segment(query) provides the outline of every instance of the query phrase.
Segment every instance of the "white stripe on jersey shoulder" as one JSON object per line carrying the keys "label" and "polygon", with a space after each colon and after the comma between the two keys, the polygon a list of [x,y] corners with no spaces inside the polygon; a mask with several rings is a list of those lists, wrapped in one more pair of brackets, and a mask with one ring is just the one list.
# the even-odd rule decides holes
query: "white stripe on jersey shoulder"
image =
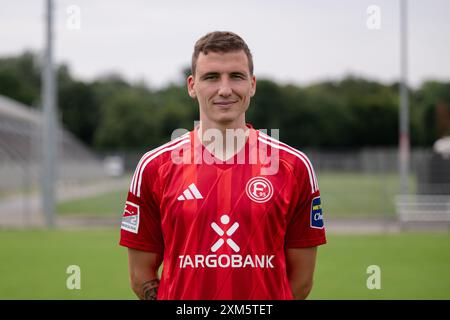
{"label": "white stripe on jersey shoulder", "polygon": [[312,194],[318,190],[319,190],[318,185],[317,179],[312,165],[308,157],[302,152],[284,143],[280,142],[280,141],[269,136],[258,130],[259,134],[258,140],[271,146],[272,147],[283,150],[289,153],[298,157],[304,164],[307,169],[311,186]]}
{"label": "white stripe on jersey shoulder", "polygon": [[140,171],[140,169],[143,163],[147,158],[150,155],[158,151],[171,145],[172,144],[189,137],[189,132],[177,138],[172,140],[156,148],[149,151],[142,156],[137,166],[133,176],[132,181],[130,188],[130,192],[134,193],[135,194],[137,179],[137,177]]}
{"label": "white stripe on jersey shoulder", "polygon": [[142,156],[137,166],[133,176],[130,188],[130,192],[134,194],[139,197],[140,195],[140,189],[142,178],[143,173],[145,168],[147,164],[160,155],[166,152],[174,149],[186,143],[190,142],[190,134],[189,132],[181,136],[146,153]]}

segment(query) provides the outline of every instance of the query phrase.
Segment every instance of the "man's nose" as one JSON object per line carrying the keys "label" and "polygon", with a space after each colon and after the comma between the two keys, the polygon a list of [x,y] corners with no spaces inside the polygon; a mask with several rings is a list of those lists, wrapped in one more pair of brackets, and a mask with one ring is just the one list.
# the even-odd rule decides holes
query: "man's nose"
{"label": "man's nose", "polygon": [[232,94],[232,90],[228,79],[224,77],[224,78],[221,79],[221,81],[218,94],[221,96],[226,97],[230,96]]}

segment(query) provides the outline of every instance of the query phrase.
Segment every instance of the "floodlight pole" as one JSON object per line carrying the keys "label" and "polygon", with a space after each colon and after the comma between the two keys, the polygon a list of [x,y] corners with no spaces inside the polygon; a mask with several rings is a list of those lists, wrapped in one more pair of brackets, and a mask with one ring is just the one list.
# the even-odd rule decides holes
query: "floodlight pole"
{"label": "floodlight pole", "polygon": [[399,161],[400,183],[400,191],[402,195],[407,195],[409,192],[408,181],[409,177],[410,155],[409,117],[409,105],[407,81],[408,73],[408,43],[407,38],[408,34],[407,25],[407,0],[400,0],[400,58],[401,70],[400,93],[399,136]]}
{"label": "floodlight pole", "polygon": [[43,162],[42,179],[42,207],[45,218],[46,225],[50,228],[54,226],[55,204],[56,159],[56,146],[57,142],[56,125],[56,114],[55,77],[53,63],[53,43],[52,39],[53,9],[53,0],[46,0],[46,21],[45,34],[46,44],[44,58],[44,66],[42,76],[42,85],[43,121],[43,152],[42,156]]}

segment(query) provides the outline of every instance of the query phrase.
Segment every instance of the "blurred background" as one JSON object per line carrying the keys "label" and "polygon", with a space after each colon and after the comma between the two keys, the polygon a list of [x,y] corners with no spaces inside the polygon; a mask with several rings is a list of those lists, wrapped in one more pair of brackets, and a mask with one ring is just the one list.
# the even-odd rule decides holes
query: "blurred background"
{"label": "blurred background", "polygon": [[[170,140],[172,132],[180,127],[191,130],[198,117],[198,104],[188,96],[185,83],[195,41],[209,31],[230,30],[242,36],[252,50],[257,80],[257,92],[251,103],[247,119],[257,129],[279,129],[280,140],[305,152],[315,167],[321,192],[329,243],[320,249],[312,299],[450,299],[450,70],[450,2],[445,0],[345,1],[229,1],[222,3],[211,1],[110,1],[54,0],[52,10],[52,49],[48,52],[46,31],[48,19],[47,1],[0,1],[0,299],[134,299],[129,289],[126,250],[118,246],[120,221],[132,173],[143,153]],[[81,288],[69,288],[70,265],[80,266]],[[380,268],[381,288],[370,288],[370,267],[374,265]],[[50,138],[46,133],[49,100],[54,107],[54,129]],[[53,101],[45,84],[50,74],[54,74]],[[48,69],[50,52],[53,69]],[[54,154],[50,169],[47,160]]]}

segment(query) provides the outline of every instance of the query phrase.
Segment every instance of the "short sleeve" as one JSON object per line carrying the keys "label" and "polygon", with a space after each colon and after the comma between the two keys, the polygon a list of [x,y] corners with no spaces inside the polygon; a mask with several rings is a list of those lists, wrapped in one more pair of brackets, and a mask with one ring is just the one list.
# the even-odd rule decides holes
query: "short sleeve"
{"label": "short sleeve", "polygon": [[293,194],[293,200],[290,212],[285,241],[285,246],[288,248],[314,247],[326,243],[325,227],[323,218],[322,203],[320,193],[314,171],[312,166],[308,159],[307,163],[300,163],[296,171],[294,188],[297,189]]}
{"label": "short sleeve", "polygon": [[164,247],[161,225],[161,221],[158,196],[154,189],[158,187],[157,174],[155,166],[146,166],[142,173],[142,180],[139,184],[139,164],[130,187],[125,205],[121,223],[120,240],[119,244],[126,247],[150,252],[163,253]]}

